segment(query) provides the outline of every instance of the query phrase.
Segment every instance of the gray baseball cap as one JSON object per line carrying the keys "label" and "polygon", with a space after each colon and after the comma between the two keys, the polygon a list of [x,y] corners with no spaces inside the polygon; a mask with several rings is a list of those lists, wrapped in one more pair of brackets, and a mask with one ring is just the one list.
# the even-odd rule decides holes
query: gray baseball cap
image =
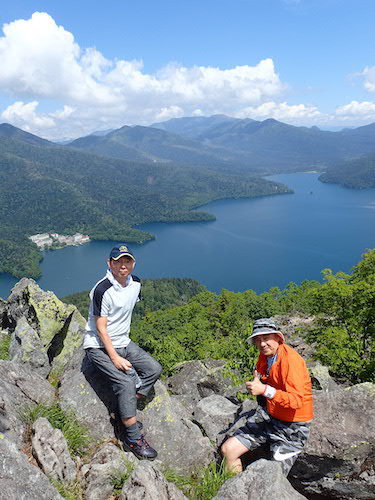
{"label": "gray baseball cap", "polygon": [[278,335],[283,342],[285,342],[284,336],[277,328],[274,321],[270,318],[261,318],[254,321],[253,326],[252,334],[247,340],[249,343],[253,343],[254,336],[269,334],[273,333]]}

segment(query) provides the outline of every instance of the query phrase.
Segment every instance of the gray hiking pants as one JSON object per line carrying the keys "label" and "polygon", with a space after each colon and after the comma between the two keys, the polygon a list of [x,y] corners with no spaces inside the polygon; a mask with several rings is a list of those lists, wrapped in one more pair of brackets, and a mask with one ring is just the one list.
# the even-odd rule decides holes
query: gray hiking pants
{"label": "gray hiking pants", "polygon": [[108,382],[117,398],[119,414],[120,418],[129,418],[136,415],[137,403],[136,393],[146,396],[150,391],[161,373],[162,369],[161,365],[150,355],[135,343],[131,341],[127,347],[114,349],[120,356],[128,360],[134,367],[126,371],[117,369],[109,357],[105,349],[101,348],[87,348],[86,352],[89,359],[103,375]]}

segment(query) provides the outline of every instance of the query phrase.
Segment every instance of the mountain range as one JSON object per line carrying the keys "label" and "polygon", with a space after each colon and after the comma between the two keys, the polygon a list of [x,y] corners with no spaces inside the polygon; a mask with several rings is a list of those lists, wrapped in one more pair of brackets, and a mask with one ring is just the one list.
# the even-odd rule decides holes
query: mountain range
{"label": "mountain range", "polygon": [[215,115],[211,117],[192,117],[173,119],[147,127],[136,126],[132,127],[126,126],[102,136],[92,135],[72,141],[68,146],[106,156],[142,161],[167,162],[184,165],[198,165],[221,170],[265,174],[309,170],[313,169],[323,171],[339,161],[352,160],[365,155],[375,153],[375,124],[334,132],[320,130],[318,127],[299,127],[283,123],[273,119],[261,121],[231,118],[224,115]]}

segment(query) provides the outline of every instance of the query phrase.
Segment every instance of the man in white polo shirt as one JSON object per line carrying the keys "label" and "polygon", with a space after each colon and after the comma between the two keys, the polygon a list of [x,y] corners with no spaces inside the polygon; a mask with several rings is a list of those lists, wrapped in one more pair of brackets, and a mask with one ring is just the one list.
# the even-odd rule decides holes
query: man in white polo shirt
{"label": "man in white polo shirt", "polygon": [[146,441],[140,431],[136,416],[137,399],[147,395],[160,375],[163,368],[158,362],[131,340],[129,336],[132,312],[134,307],[140,296],[141,284],[139,278],[131,274],[135,265],[134,255],[126,244],[112,248],[108,262],[108,269],[105,277],[96,284],[90,293],[90,307],[83,347],[86,351],[88,357],[101,373],[112,388],[117,398],[119,415],[125,427],[126,435],[124,442],[124,447],[135,454],[139,459],[156,459],[157,453]]}

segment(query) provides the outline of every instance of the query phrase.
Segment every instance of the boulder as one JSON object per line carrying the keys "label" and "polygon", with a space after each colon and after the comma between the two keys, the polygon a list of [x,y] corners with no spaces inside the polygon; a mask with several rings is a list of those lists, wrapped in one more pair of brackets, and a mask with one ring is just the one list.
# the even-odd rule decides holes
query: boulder
{"label": "boulder", "polygon": [[368,479],[365,466],[373,460],[375,440],[374,432],[375,424],[375,385],[370,383],[364,383],[330,392],[320,392],[315,394],[314,401],[314,409],[315,415],[311,427],[311,434],[304,451],[299,458],[291,471],[291,480],[299,491],[313,492],[321,495],[324,499],[327,491],[333,492],[336,487],[340,490],[340,484],[348,484],[355,479],[361,484],[361,488],[353,488],[352,498],[363,498],[361,491],[372,483]]}
{"label": "boulder", "polygon": [[214,500],[257,500],[261,499],[276,500],[296,500],[306,498],[295,490],[282,473],[281,465],[276,462],[262,459],[253,463],[243,472],[232,478],[227,480],[214,498]]}
{"label": "boulder", "polygon": [[85,321],[78,311],[75,306],[63,304],[52,292],[45,292],[31,279],[23,278],[12,290],[6,305],[6,322],[13,335],[11,351],[13,358],[20,362],[33,365],[35,359],[40,372],[43,369],[39,365],[43,357],[45,362],[43,366],[45,373],[53,372],[57,377],[69,360],[77,346],[81,345]]}
{"label": "boulder", "polygon": [[61,407],[65,410],[72,410],[80,424],[87,428],[92,436],[102,440],[115,438],[115,414],[117,406],[116,398],[107,383],[103,383],[103,379],[101,375],[87,358],[83,349],[79,348],[75,352],[70,362],[64,372],[60,380],[60,385],[58,393]]}
{"label": "boulder", "polygon": [[309,369],[312,381],[314,387],[317,386],[321,390],[328,392],[336,390],[340,388],[340,387],[333,379],[330,375],[328,367],[324,366],[317,362],[309,365]]}
{"label": "boulder", "polygon": [[187,500],[187,497],[172,483],[168,482],[160,471],[154,467],[148,462],[140,462],[136,467],[129,480],[124,484],[119,500],[140,500],[144,499],[151,500]]}
{"label": "boulder", "polygon": [[32,452],[38,463],[46,475],[62,482],[72,483],[76,477],[76,466],[70,455],[67,443],[61,430],[53,428],[46,418],[39,417],[33,425],[32,429],[33,433],[32,442]]}
{"label": "boulder", "polygon": [[241,390],[246,393],[245,386],[236,386],[233,382],[230,377],[226,377],[222,374],[227,362],[219,360],[208,360],[204,362],[200,361],[189,361],[178,364],[174,369],[175,373],[165,381],[172,395],[182,395],[186,398],[189,398],[190,403],[186,406],[192,405],[205,397],[216,394],[235,399],[236,393]]}
{"label": "boulder", "polygon": [[112,495],[114,488],[114,481],[123,477],[130,476],[131,472],[136,464],[138,463],[138,459],[131,453],[124,453],[120,448],[109,442],[104,444],[96,451],[89,464],[85,465],[81,468],[81,476],[85,484],[85,500],[106,500]]}
{"label": "boulder", "polygon": [[188,474],[198,467],[201,468],[209,464],[215,457],[215,451],[208,438],[203,436],[201,430],[190,420],[190,416],[186,409],[175,400],[171,399],[166,388],[162,382],[158,381],[155,385],[155,395],[151,402],[147,404],[144,410],[140,412],[139,418],[143,423],[147,440],[158,452],[158,458],[166,468],[171,468],[182,474]]}
{"label": "boulder", "polygon": [[203,429],[205,433],[211,441],[216,441],[218,434],[229,427],[235,421],[241,407],[234,404],[226,398],[216,394],[211,395],[200,400],[197,405],[194,414],[194,419]]}
{"label": "boulder", "polygon": [[241,404],[240,410],[233,423],[224,428],[217,434],[216,439],[216,443],[219,448],[226,437],[232,435],[236,430],[245,425],[246,422],[249,416],[254,412],[258,405],[256,400],[248,398]]}
{"label": "boulder", "polygon": [[8,500],[62,500],[62,497],[39,468],[29,463],[26,455],[18,450],[16,445],[11,441],[2,435],[0,435],[0,478],[1,498]]}
{"label": "boulder", "polygon": [[33,372],[30,367],[10,361],[0,361],[0,432],[17,443],[21,448],[25,426],[20,416],[29,408],[33,408],[36,404],[52,404],[55,397],[55,390],[46,380],[36,373]]}

